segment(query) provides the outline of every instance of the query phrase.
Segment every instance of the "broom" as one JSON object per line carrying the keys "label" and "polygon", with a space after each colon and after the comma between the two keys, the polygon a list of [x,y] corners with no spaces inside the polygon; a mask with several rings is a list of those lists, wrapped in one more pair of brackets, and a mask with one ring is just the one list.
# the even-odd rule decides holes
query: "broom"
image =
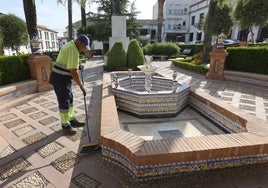
{"label": "broom", "polygon": [[[90,130],[88,118],[88,113],[86,100],[86,96],[84,94],[83,100],[84,98],[84,104],[86,120],[87,133],[88,137],[89,143],[82,145],[82,149],[81,149],[80,153],[87,153],[91,151],[95,151],[102,148],[101,147],[100,145],[91,143],[90,134]],[[84,66],[80,64],[79,66],[81,77],[82,83],[84,86],[84,80],[83,76]]]}

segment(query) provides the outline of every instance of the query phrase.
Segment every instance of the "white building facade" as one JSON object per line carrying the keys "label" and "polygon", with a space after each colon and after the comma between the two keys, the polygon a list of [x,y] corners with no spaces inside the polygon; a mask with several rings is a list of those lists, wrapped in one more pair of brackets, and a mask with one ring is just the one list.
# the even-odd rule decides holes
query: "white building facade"
{"label": "white building facade", "polygon": [[40,50],[41,52],[50,51],[58,51],[59,49],[58,39],[57,32],[50,29],[45,26],[38,25],[37,27],[38,33],[38,37],[41,43],[40,44]]}
{"label": "white building facade", "polygon": [[[38,38],[40,42],[40,52],[53,51],[57,51],[59,50],[59,46],[58,41],[57,32],[50,29],[45,26],[37,25],[38,34]],[[21,46],[19,47],[18,52],[18,53],[10,48],[4,48],[4,55],[9,55],[7,56],[14,55],[23,54],[27,54],[31,53],[30,41],[29,39],[29,43],[27,45]]]}
{"label": "white building facade", "polygon": [[[166,0],[164,4],[163,14],[162,40],[163,42],[167,41],[180,42],[203,41],[204,37],[204,32],[202,31],[201,24],[202,19],[204,19],[206,13],[208,12],[210,0]],[[233,27],[232,31],[230,36],[227,37],[240,40],[244,39],[250,42],[251,36],[248,29],[242,30],[237,27]],[[253,31],[254,35],[253,34],[254,41],[262,41],[268,39],[268,27],[261,28],[259,27],[253,27]],[[157,21],[158,4],[157,2],[153,7],[153,19]],[[233,0],[227,0],[233,3],[236,2]]]}

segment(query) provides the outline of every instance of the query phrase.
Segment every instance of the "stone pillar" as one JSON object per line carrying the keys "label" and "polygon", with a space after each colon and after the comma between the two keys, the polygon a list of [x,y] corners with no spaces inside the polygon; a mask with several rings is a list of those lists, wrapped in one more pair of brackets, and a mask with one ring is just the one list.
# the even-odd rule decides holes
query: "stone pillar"
{"label": "stone pillar", "polygon": [[49,80],[49,78],[51,70],[50,65],[52,61],[52,60],[49,56],[41,55],[32,55],[25,61],[29,64],[30,72],[32,78],[37,80],[38,84],[38,91],[44,91],[52,89],[54,87],[48,82]]}
{"label": "stone pillar", "polygon": [[129,42],[129,37],[126,37],[126,17],[124,16],[112,16],[112,37],[109,37],[109,49],[111,50],[115,42],[122,42],[124,47],[124,49],[127,53],[127,50]]}
{"label": "stone pillar", "polygon": [[227,57],[228,53],[224,48],[216,48],[209,54],[210,56],[210,66],[209,70],[207,74],[207,78],[211,79],[222,80],[223,80],[223,74],[226,57]]}

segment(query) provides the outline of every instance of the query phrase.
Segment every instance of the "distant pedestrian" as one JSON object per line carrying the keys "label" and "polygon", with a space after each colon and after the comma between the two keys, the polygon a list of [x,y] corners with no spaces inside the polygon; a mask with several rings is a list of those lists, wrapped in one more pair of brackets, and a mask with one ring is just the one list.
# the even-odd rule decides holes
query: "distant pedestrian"
{"label": "distant pedestrian", "polygon": [[86,96],[86,91],[81,81],[79,74],[79,53],[83,53],[87,54],[90,52],[89,43],[89,39],[85,34],[80,34],[76,40],[72,40],[62,47],[58,55],[55,63],[52,69],[49,81],[54,87],[54,90],[57,97],[62,128],[70,133],[76,133],[75,127],[80,127],[85,125],[85,123],[80,122],[76,119],[73,105],[72,82],[72,78],[80,88],[84,96]]}

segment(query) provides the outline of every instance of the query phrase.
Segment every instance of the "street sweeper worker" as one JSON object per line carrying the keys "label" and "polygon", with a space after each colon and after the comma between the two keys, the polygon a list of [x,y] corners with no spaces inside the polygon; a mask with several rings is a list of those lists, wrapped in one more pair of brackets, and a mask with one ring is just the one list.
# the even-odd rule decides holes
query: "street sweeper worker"
{"label": "street sweeper worker", "polygon": [[49,83],[53,85],[55,93],[56,94],[58,103],[60,118],[63,130],[64,130],[72,134],[76,134],[76,127],[81,127],[85,125],[85,122],[80,122],[76,119],[74,109],[73,103],[72,84],[72,79],[78,85],[81,90],[83,95],[86,96],[86,91],[80,78],[79,73],[79,54],[82,53],[88,55],[90,51],[89,44],[90,44],[89,39],[85,34],[79,34],[76,40],[72,40],[62,47],[58,55],[55,63],[50,74]]}

